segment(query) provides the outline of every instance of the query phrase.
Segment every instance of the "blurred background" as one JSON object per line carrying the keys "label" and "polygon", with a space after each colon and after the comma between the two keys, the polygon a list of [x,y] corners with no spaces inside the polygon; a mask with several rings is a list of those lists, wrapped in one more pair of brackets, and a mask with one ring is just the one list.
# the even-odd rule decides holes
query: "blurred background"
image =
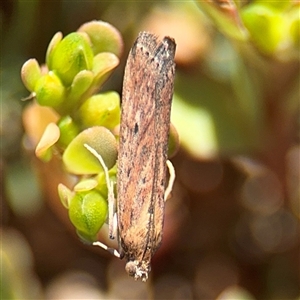
{"label": "blurred background", "polygon": [[[1,174],[1,299],[300,299],[299,264],[300,171],[299,70],[299,1],[289,1],[272,3],[239,1],[206,2],[188,1],[22,1],[2,0],[0,4],[1,12]],[[180,149],[172,160],[177,176],[172,198],[167,201],[163,245],[153,258],[151,278],[147,283],[136,282],[126,275],[123,263],[104,251],[81,243],[57,195],[57,186],[60,181],[59,166],[42,163],[35,158],[33,150],[27,147],[21,112],[28,103],[20,101],[29,95],[21,81],[20,70],[24,62],[30,58],[36,58],[41,65],[44,61],[48,44],[55,33],[59,31],[66,35],[90,20],[104,20],[120,30],[124,40],[124,53],[119,66],[105,85],[104,90],[115,90],[121,94],[123,73],[127,55],[139,31],[148,30],[162,37],[166,35],[175,38],[177,45],[175,90],[171,118],[180,136]]]}

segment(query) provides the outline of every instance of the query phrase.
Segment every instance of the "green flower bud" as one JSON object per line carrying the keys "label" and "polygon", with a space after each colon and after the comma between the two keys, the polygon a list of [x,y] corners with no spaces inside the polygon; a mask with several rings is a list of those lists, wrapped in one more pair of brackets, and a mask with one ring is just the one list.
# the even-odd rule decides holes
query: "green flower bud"
{"label": "green flower bud", "polygon": [[37,82],[35,87],[36,97],[38,103],[43,106],[49,106],[54,108],[58,108],[63,102],[65,99],[65,88],[62,84],[58,76],[57,77],[54,73],[50,71],[49,73],[41,77]]}
{"label": "green flower bud", "polygon": [[70,200],[69,207],[69,217],[71,221],[76,228],[80,235],[85,237],[90,240],[95,240],[96,235],[105,222],[107,217],[108,207],[108,203],[99,193],[94,190],[84,193],[76,193],[74,197]]}
{"label": "green flower bud", "polygon": [[276,9],[272,7],[266,6],[262,4],[256,4],[254,3],[247,6],[242,12],[242,16],[244,24],[251,34],[251,38],[256,47],[263,53],[269,55],[275,54],[277,50],[279,50],[281,42],[285,39],[286,27],[287,25],[283,16],[281,12]]}
{"label": "green flower bud", "polygon": [[82,125],[86,128],[91,127],[97,125],[106,127],[112,129],[120,123],[120,97],[118,93],[114,92],[107,92],[105,93],[99,94],[91,97],[85,101],[78,111],[78,118],[82,121]]}
{"label": "green flower bud", "polygon": [[57,124],[60,130],[60,137],[58,141],[58,145],[63,148],[66,148],[73,139],[78,135],[79,131],[78,125],[74,123],[73,119],[69,116],[64,116],[59,120],[58,124]]}

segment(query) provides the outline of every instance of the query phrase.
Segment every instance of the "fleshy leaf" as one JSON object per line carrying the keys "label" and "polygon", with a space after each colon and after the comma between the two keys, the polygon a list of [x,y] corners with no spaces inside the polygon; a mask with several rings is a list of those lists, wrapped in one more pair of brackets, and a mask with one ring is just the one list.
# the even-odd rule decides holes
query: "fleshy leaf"
{"label": "fleshy leaf", "polygon": [[94,78],[94,73],[91,71],[85,70],[78,72],[74,79],[70,88],[69,94],[68,97],[68,106],[72,106],[76,105],[80,101],[83,94],[87,92],[87,91],[91,86],[93,82]]}
{"label": "fleshy leaf", "polygon": [[62,40],[63,36],[61,32],[57,32],[53,37],[50,42],[47,49],[46,56],[46,63],[50,71],[52,68],[52,59],[53,53],[56,47],[59,43]]}
{"label": "fleshy leaf", "polygon": [[44,161],[48,161],[51,159],[52,155],[52,150],[51,148],[57,141],[59,139],[60,133],[58,126],[54,123],[50,123],[46,128],[42,137],[36,148],[35,152],[37,157],[38,157]]}
{"label": "fleshy leaf", "polygon": [[55,123],[59,120],[59,115],[51,108],[38,105],[35,100],[26,106],[23,112],[23,122],[25,131],[34,147],[36,147],[49,123]]}
{"label": "fleshy leaf", "polygon": [[94,126],[83,131],[72,141],[66,149],[63,155],[63,161],[68,171],[75,174],[96,174],[103,171],[102,167],[100,163],[97,158],[84,147],[84,144],[87,144],[98,152],[102,157],[108,169],[112,168],[115,165],[117,157],[117,144],[116,140],[114,136],[107,128],[98,126]]}
{"label": "fleshy leaf", "polygon": [[94,189],[98,184],[97,180],[93,178],[88,178],[90,179],[85,179],[76,184],[74,188],[74,191],[79,192],[85,192]]}
{"label": "fleshy leaf", "polygon": [[117,56],[112,53],[100,53],[94,57],[93,70],[95,74],[95,83],[97,87],[101,86],[101,85],[110,75],[113,70],[118,66],[119,62],[119,60]]}
{"label": "fleshy leaf", "polygon": [[22,80],[25,86],[29,91],[33,92],[38,81],[41,77],[42,75],[40,67],[36,59],[29,59],[29,60],[25,62],[23,66],[22,65],[21,74]]}
{"label": "fleshy leaf", "polygon": [[64,207],[68,209],[69,207],[69,203],[72,198],[73,198],[74,194],[69,188],[64,185],[60,183],[58,186],[58,192],[60,200]]}
{"label": "fleshy leaf", "polygon": [[108,23],[101,21],[92,21],[82,25],[78,30],[78,32],[83,32],[87,33],[91,41],[94,54],[95,55],[102,52],[110,52],[114,54],[118,57],[120,57],[123,51],[123,42],[122,37],[119,31],[114,27]]}

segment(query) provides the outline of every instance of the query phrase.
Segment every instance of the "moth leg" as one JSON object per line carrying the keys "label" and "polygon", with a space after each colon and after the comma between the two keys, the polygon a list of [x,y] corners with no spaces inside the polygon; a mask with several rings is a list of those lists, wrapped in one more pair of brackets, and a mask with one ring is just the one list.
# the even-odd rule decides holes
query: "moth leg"
{"label": "moth leg", "polygon": [[116,200],[114,196],[113,189],[113,184],[112,181],[110,187],[108,184],[108,197],[109,215],[109,235],[110,239],[115,239],[115,238],[117,234],[117,221],[116,204]]}
{"label": "moth leg", "polygon": [[103,249],[109,252],[113,255],[119,258],[121,258],[121,256],[119,252],[113,248],[111,248],[102,243],[98,241],[97,242],[93,242],[94,247],[95,246],[98,246]]}
{"label": "moth leg", "polygon": [[172,191],[173,185],[176,177],[175,170],[175,169],[171,161],[167,160],[167,165],[169,172],[170,176],[167,188],[166,188],[164,196],[164,200],[167,201]]}
{"label": "moth leg", "polygon": [[110,180],[107,166],[106,166],[104,161],[101,155],[94,149],[88,145],[84,144],[85,148],[89,150],[99,161],[104,171],[105,175],[106,182],[108,190],[108,198],[109,218],[109,237],[112,239],[116,238],[115,237],[117,232],[116,227],[117,229],[117,225],[116,204],[116,200],[114,196],[113,186],[113,182]]}

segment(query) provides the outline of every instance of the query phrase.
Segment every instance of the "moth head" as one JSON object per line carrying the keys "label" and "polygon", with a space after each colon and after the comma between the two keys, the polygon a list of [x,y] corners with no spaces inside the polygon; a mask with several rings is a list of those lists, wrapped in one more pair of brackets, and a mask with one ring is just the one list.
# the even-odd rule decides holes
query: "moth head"
{"label": "moth head", "polygon": [[136,260],[132,261],[128,261],[126,264],[125,269],[129,276],[134,277],[135,280],[141,279],[144,282],[146,282],[148,278],[148,273],[150,272],[150,268],[149,265],[142,261],[143,262],[140,262]]}

